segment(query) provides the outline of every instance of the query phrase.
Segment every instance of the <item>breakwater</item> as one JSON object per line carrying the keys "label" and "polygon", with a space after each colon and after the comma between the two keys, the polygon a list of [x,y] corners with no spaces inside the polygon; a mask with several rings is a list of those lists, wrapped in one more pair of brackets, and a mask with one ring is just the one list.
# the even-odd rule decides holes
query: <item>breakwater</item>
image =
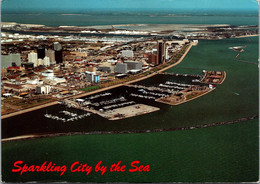
{"label": "breakwater", "polygon": [[28,139],[41,138],[48,137],[61,136],[76,135],[80,135],[105,134],[118,134],[137,133],[146,133],[159,132],[170,131],[185,130],[189,130],[201,128],[213,127],[223,125],[233,124],[247,121],[260,118],[259,117],[259,115],[254,115],[252,116],[240,118],[234,120],[218,122],[209,124],[204,124],[186,127],[174,128],[152,129],[154,130],[142,130],[122,131],[103,131],[83,132],[79,132],[59,133],[52,134],[36,135],[28,135],[15,137],[3,139],[2,140],[3,143],[6,142],[22,140]]}

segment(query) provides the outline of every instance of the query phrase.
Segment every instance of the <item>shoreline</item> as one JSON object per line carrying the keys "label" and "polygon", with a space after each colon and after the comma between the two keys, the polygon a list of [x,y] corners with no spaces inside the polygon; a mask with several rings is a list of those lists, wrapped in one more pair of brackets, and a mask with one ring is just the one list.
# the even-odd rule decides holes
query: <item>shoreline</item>
{"label": "shoreline", "polygon": [[102,135],[121,134],[140,133],[147,133],[166,132],[171,131],[190,130],[202,128],[214,127],[223,125],[234,124],[242,122],[245,122],[259,118],[259,115],[251,115],[253,116],[239,118],[234,120],[224,121],[219,122],[215,123],[206,124],[202,124],[186,127],[172,128],[162,129],[146,130],[142,130],[122,131],[106,131],[108,132],[103,131],[83,132],[73,132],[63,133],[59,133],[36,135],[25,135],[7,138],[1,139],[2,143],[18,141],[33,139],[45,138],[54,137],[80,135]]}
{"label": "shoreline", "polygon": [[25,23],[13,22],[15,21],[7,22],[5,21],[0,23],[2,23],[2,25],[13,25],[18,24],[26,26],[38,26],[55,27],[74,27],[91,28],[98,28],[103,29],[103,27],[105,27],[109,26],[109,28],[112,26],[120,26],[118,27],[124,26],[131,27],[148,26],[154,26],[158,25],[165,26],[173,25],[179,27],[195,26],[198,27],[212,27],[227,26],[231,26],[231,24],[195,24],[194,23],[184,24],[176,23],[178,24],[162,24],[158,23],[154,24],[134,24],[136,23],[130,24],[132,23],[124,24],[120,24],[122,23],[117,24],[113,24],[95,25],[84,25],[86,26],[78,25],[80,26],[74,25],[62,25],[52,26],[48,26],[44,24]]}
{"label": "shoreline", "polygon": [[54,105],[58,104],[58,101],[56,101],[48,103],[33,107],[27,109],[23,109],[23,110],[7,114],[3,115],[1,115],[1,120],[7,118],[18,115],[29,112],[43,108]]}
{"label": "shoreline", "polygon": [[239,36],[234,37],[236,38],[240,38],[253,37],[259,36],[259,34],[255,34],[253,35],[249,35]]}
{"label": "shoreline", "polygon": [[[118,84],[104,88],[89,92],[85,93],[82,93],[77,95],[64,98],[64,99],[69,98],[78,98],[90,95],[108,90],[126,85],[140,81],[151,77],[155,75],[157,75],[157,73],[160,73],[177,65],[182,62],[182,61],[188,53],[194,44],[190,43],[184,54],[182,56],[177,62],[158,71],[143,77],[130,81],[119,84]],[[26,109],[8,114],[1,116],[1,120],[4,119],[18,115],[36,110],[50,106],[58,104],[58,101],[54,101],[54,102],[49,103],[38,106],[31,108]]]}

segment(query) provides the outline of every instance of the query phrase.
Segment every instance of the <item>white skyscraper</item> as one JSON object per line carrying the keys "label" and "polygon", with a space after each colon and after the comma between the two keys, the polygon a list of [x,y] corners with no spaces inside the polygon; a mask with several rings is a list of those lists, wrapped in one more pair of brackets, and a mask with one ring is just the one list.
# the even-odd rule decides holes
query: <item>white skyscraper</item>
{"label": "white skyscraper", "polygon": [[44,63],[43,59],[38,59],[37,66],[44,65]]}
{"label": "white skyscraper", "polygon": [[50,66],[50,58],[46,56],[45,57],[43,61],[43,65],[48,66]]}
{"label": "white skyscraper", "polygon": [[169,47],[166,48],[165,59],[168,60],[169,59],[169,55],[168,51]]}
{"label": "white skyscraper", "polygon": [[28,54],[28,61],[32,63],[34,63],[34,67],[38,66],[38,54],[34,52],[30,52],[32,53]]}

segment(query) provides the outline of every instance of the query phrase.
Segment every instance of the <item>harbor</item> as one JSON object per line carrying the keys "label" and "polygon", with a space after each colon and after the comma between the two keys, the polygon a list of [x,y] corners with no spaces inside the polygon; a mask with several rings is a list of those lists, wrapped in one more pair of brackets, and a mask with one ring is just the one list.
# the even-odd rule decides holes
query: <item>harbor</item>
{"label": "harbor", "polygon": [[[220,76],[225,76],[213,84],[218,84],[223,82],[226,74],[224,72],[216,71],[203,71],[204,75],[179,74],[175,73],[165,73],[157,74],[160,81],[154,81],[152,85],[142,85],[138,83],[127,84],[120,87],[78,98],[71,98],[60,101],[60,103],[70,108],[74,108],[82,110],[86,112],[96,114],[109,120],[118,120],[150,113],[160,110],[157,103],[162,103],[176,106],[187,102],[207,94],[217,88],[210,83],[215,81],[207,79],[212,77],[213,74]],[[55,116],[46,117],[65,122],[75,120],[74,116],[69,119],[60,118]],[[84,116],[80,116],[80,118],[84,118]]]}
{"label": "harbor", "polygon": [[[145,114],[153,112],[160,110],[159,108],[144,104],[139,104],[138,102],[131,100],[124,96],[120,96],[113,98],[113,96],[109,93],[102,93],[83,99],[67,99],[61,103],[64,105],[71,108],[71,107],[95,114],[99,115],[100,116],[109,120],[116,120],[123,119],[131,117]],[[74,120],[77,117],[73,117],[71,118],[65,121],[72,119]],[[83,116],[81,115],[82,118],[84,118],[84,114]],[[63,118],[62,121],[64,121]]]}
{"label": "harbor", "polygon": [[[141,95],[146,95],[139,91],[141,88],[133,88],[126,86],[127,84],[122,84],[114,88],[112,87],[108,89],[104,88],[93,91],[72,97],[78,99],[93,98],[91,102],[109,100],[123,96],[129,101],[134,101],[138,104],[144,104],[159,108],[160,110],[145,114],[128,118],[112,121],[97,114],[91,112],[69,107],[56,103],[53,105],[19,114],[16,116],[11,116],[3,120],[3,134],[5,138],[9,137],[36,134],[71,132],[83,132],[87,133],[92,132],[102,131],[106,132],[113,131],[152,130],[156,128],[169,128],[184,127],[199,124],[206,124],[210,122],[223,121],[226,119],[235,119],[240,117],[240,114],[236,116],[235,114],[227,115],[235,109],[239,110],[243,106],[243,112],[241,112],[241,116],[247,117],[248,112],[252,104],[245,101],[236,100],[243,97],[248,98],[252,98],[248,94],[248,89],[252,89],[256,84],[251,79],[255,77],[251,70],[255,70],[254,65],[247,65],[247,69],[243,63],[235,63],[233,59],[235,55],[234,51],[227,49],[225,51],[225,58],[222,60],[215,58],[209,61],[205,61],[206,53],[202,57],[195,57],[201,54],[200,49],[208,48],[210,42],[211,54],[217,54],[216,50],[239,44],[232,40],[227,43],[223,41],[221,45],[217,46],[212,42],[201,41],[198,47],[193,47],[189,53],[179,65],[161,73],[156,74],[143,80],[131,83],[130,85],[135,85],[149,87],[159,87],[164,90],[171,89],[171,83],[176,83],[190,85],[209,85],[199,82],[204,75],[203,70],[216,71],[225,71],[228,76],[221,85],[217,84],[215,90],[193,100],[177,105],[171,105],[155,101],[159,96],[154,99],[148,99],[130,96],[130,93]],[[91,113],[91,115],[78,120],[65,122],[44,117],[46,113],[61,117],[65,117],[59,112],[64,110],[79,114]],[[241,74],[237,68],[245,68],[248,74],[245,81],[240,78]],[[163,123],[158,124],[161,120],[160,116],[167,116]],[[20,118],[24,119],[24,123],[19,122]],[[31,117],[36,117],[41,121],[37,121]],[[248,88],[240,88],[242,84]],[[106,96],[98,97],[99,94],[103,94]],[[191,111],[184,111],[187,107]],[[252,48],[249,43],[247,48]],[[225,102],[220,100],[225,97]],[[223,103],[228,105],[223,108]],[[249,54],[246,51],[242,54]],[[182,87],[181,85],[174,84],[177,86]],[[226,88],[231,85],[231,89]],[[214,103],[214,108],[210,105]],[[172,119],[175,123],[170,123]],[[13,127],[17,127],[15,132]],[[234,83],[237,79],[239,82]],[[256,114],[254,110],[254,113],[248,115]],[[255,42],[258,40],[254,38]],[[201,113],[202,111],[208,113]]]}

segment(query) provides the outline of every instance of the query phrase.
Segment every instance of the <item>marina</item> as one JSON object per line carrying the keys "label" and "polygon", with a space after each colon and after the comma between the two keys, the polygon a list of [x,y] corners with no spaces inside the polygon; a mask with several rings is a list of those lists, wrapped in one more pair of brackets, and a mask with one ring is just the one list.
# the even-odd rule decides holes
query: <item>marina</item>
{"label": "marina", "polygon": [[70,112],[65,110],[61,111],[58,113],[63,114],[67,117],[62,117],[55,115],[46,113],[45,112],[44,117],[54,120],[65,122],[75,121],[81,119],[82,119],[91,115],[91,113],[87,113],[79,115],[80,114]]}
{"label": "marina", "polygon": [[[129,84],[113,89],[79,98],[64,99],[61,103],[70,108],[75,108],[98,115],[109,120],[117,120],[145,114],[160,110],[155,103],[162,103],[170,105],[179,105],[204,95],[217,88],[209,82],[216,82],[207,78],[212,78],[213,74],[220,76],[218,83],[222,83],[225,78],[223,72],[204,71],[204,75],[176,74],[178,73],[170,74],[166,73],[156,74],[160,76],[160,81],[156,81],[149,85],[141,85],[138,81],[137,83]],[[69,120],[54,116],[47,117],[55,120],[66,121],[75,121],[75,114],[66,111],[62,111],[63,114],[72,116]]]}

